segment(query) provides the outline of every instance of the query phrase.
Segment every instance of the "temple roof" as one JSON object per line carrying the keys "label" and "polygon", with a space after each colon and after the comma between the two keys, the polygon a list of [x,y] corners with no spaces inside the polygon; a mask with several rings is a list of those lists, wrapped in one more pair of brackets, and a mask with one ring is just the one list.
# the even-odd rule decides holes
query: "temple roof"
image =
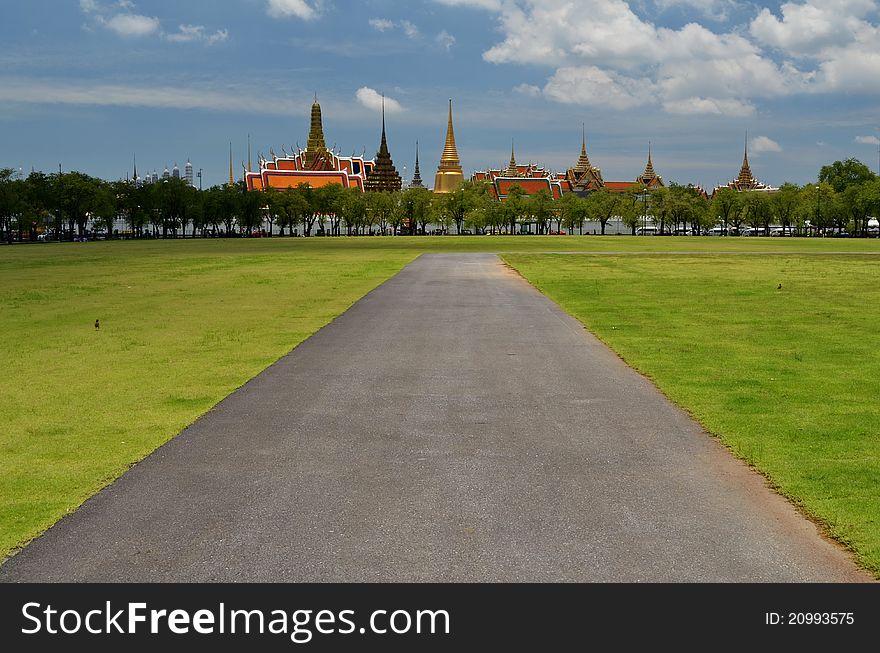
{"label": "temple roof", "polygon": [[386,135],[385,116],[384,97],[383,97],[382,120],[382,130],[380,147],[376,157],[376,164],[366,180],[365,185],[366,190],[374,192],[385,191],[399,191],[402,186],[401,178],[394,165],[388,148]]}
{"label": "temple roof", "polygon": [[513,142],[512,141],[511,158],[508,167],[505,173],[506,177],[520,177],[520,172],[518,165],[517,167]]}
{"label": "temple roof", "polygon": [[421,177],[420,173],[419,154],[419,145],[417,140],[416,145],[415,169],[413,178],[411,183],[411,187],[418,188],[424,188],[424,184]]}

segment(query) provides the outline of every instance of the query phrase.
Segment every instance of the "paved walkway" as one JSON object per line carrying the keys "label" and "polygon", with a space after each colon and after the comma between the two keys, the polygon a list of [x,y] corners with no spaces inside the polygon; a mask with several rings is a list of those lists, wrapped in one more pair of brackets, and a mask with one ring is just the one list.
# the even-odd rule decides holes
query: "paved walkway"
{"label": "paved walkway", "polygon": [[0,568],[0,581],[845,581],[867,579],[842,552],[686,416],[580,326],[491,255],[425,255],[238,392]]}

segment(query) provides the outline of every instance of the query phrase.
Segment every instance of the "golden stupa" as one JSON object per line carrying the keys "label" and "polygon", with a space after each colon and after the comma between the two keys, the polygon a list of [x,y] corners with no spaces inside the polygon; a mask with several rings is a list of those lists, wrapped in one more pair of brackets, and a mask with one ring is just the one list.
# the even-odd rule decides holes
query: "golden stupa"
{"label": "golden stupa", "polygon": [[452,113],[452,99],[449,103],[449,113],[447,134],[445,147],[435,179],[434,192],[442,194],[454,192],[464,180],[463,170],[461,166],[456,146],[454,133]]}

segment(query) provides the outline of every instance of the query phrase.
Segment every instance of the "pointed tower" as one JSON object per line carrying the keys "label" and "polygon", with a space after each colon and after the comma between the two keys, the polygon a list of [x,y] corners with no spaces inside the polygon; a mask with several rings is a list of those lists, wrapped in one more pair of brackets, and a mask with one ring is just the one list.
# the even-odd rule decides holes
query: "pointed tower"
{"label": "pointed tower", "polygon": [[371,192],[379,192],[384,191],[395,192],[401,190],[402,184],[401,178],[394,165],[387,144],[385,120],[385,109],[383,96],[382,119],[382,130],[380,147],[377,153],[374,168],[367,178],[364,185],[365,190]]}
{"label": "pointed tower", "polygon": [[248,158],[247,171],[248,173],[252,172],[251,151],[250,133],[249,135],[248,133]]}
{"label": "pointed tower", "polygon": [[228,184],[230,187],[235,185],[234,173],[233,166],[233,159],[232,144],[230,141],[229,150],[229,180]]}
{"label": "pointed tower", "polygon": [[749,190],[757,187],[757,180],[754,179],[748,159],[748,133],[746,133],[745,147],[744,154],[744,159],[742,167],[738,177],[735,183],[738,190]]}
{"label": "pointed tower", "polygon": [[136,156],[135,154],[133,159],[134,163],[132,181],[135,187],[137,187],[141,184],[138,182],[140,182],[137,171]]}
{"label": "pointed tower", "polygon": [[585,125],[582,125],[582,146],[579,158],[575,166],[567,171],[567,178],[574,188],[576,192],[584,193],[604,189],[605,183],[601,174],[601,170],[592,165],[588,156],[586,148]]}
{"label": "pointed tower", "polygon": [[464,177],[457,150],[454,133],[452,109],[452,100],[449,99],[449,112],[446,143],[435,179],[434,192],[441,194],[452,193],[464,181]]}
{"label": "pointed tower", "polygon": [[326,146],[323,128],[321,107],[315,94],[315,96],[311,111],[311,123],[307,146],[304,156],[304,165],[307,170],[316,171],[326,170],[330,169],[330,156]]}
{"label": "pointed tower", "polygon": [[653,166],[652,157],[652,147],[649,142],[648,159],[645,170],[641,176],[636,179],[636,183],[649,187],[664,186],[662,179],[656,172]]}
{"label": "pointed tower", "polygon": [[521,176],[519,172],[515,157],[514,143],[512,140],[511,158],[504,176],[507,177],[519,177]]}
{"label": "pointed tower", "polygon": [[587,173],[592,167],[586,150],[585,137],[585,123],[582,127],[582,149],[577,163],[574,169],[575,172],[582,175]]}
{"label": "pointed tower", "polygon": [[417,140],[416,144],[416,148],[415,169],[413,178],[410,187],[417,188],[424,188],[424,184],[420,174],[419,153],[419,145]]}

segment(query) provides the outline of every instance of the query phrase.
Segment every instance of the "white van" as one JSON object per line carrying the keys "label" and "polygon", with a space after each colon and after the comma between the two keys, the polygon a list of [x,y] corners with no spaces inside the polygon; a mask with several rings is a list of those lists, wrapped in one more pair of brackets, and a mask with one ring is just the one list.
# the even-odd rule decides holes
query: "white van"
{"label": "white van", "polygon": [[636,234],[640,236],[649,235],[655,235],[659,232],[656,227],[641,227],[637,229]]}

